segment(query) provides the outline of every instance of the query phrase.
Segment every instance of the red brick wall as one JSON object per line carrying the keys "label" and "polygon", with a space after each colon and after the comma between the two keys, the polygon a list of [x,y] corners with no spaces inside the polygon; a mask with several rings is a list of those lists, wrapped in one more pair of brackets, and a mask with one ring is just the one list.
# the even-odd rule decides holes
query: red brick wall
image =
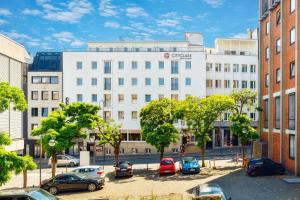
{"label": "red brick wall", "polygon": [[289,158],[289,135],[287,134],[286,133],[284,137],[285,139],[285,143],[286,145],[284,147],[284,163],[283,163],[286,169],[291,172],[294,172],[295,168],[295,162],[294,160]]}
{"label": "red brick wall", "polygon": [[276,162],[280,163],[280,134],[278,133],[272,133],[273,145],[273,157],[272,159]]}
{"label": "red brick wall", "polygon": [[261,140],[265,142],[268,142],[268,133],[264,132],[262,132],[261,135]]}

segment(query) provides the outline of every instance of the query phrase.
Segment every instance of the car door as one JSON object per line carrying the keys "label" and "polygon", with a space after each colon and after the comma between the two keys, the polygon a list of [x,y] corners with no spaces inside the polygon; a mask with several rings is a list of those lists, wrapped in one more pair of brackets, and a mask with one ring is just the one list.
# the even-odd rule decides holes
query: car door
{"label": "car door", "polygon": [[70,188],[73,189],[85,189],[87,188],[87,184],[86,181],[75,175],[70,175],[70,182],[69,180]]}
{"label": "car door", "polygon": [[64,175],[61,175],[54,179],[54,186],[58,188],[60,190],[68,190],[70,189],[69,176],[70,175],[65,174],[67,175],[62,174]]}
{"label": "car door", "polygon": [[265,159],[263,163],[264,173],[264,175],[270,175],[274,174],[274,163],[273,161],[269,159]]}

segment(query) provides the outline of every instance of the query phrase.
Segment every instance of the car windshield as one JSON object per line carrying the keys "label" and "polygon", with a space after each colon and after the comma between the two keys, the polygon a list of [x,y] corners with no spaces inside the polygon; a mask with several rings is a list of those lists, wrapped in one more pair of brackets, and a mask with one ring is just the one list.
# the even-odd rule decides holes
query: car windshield
{"label": "car windshield", "polygon": [[200,196],[203,195],[216,195],[218,194],[222,196],[222,200],[226,200],[225,194],[218,188],[214,187],[208,187],[204,188],[200,188]]}
{"label": "car windshield", "polygon": [[35,198],[33,199],[44,200],[58,200],[58,198],[45,191],[41,189],[40,189],[38,190],[37,190],[31,193],[31,197]]}
{"label": "car windshield", "polygon": [[127,168],[128,166],[128,162],[120,162],[118,166],[118,167]]}
{"label": "car windshield", "polygon": [[161,163],[161,165],[169,165],[174,163],[170,160],[162,160]]}
{"label": "car windshield", "polygon": [[87,176],[83,174],[79,173],[76,173],[76,177],[77,176],[82,179],[85,179]]}

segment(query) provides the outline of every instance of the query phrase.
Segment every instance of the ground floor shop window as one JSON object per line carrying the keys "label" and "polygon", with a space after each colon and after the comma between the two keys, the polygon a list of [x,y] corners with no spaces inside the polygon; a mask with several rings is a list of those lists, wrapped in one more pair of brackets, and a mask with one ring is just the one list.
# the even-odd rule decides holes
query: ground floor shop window
{"label": "ground floor shop window", "polygon": [[295,159],[295,135],[289,135],[289,156],[291,159]]}
{"label": "ground floor shop window", "polygon": [[140,135],[139,133],[129,133],[129,141],[140,141],[141,140]]}

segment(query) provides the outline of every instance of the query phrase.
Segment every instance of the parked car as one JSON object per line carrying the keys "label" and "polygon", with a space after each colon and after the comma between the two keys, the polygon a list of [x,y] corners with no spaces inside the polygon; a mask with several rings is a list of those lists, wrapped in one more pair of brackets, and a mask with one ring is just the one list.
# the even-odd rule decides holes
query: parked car
{"label": "parked car", "polygon": [[159,173],[160,175],[165,174],[174,174],[176,173],[175,160],[172,158],[163,158],[162,160],[161,158],[159,169]]}
{"label": "parked car", "polygon": [[[57,166],[72,166],[70,167],[78,166],[80,163],[80,159],[77,158],[69,155],[57,155]],[[51,165],[51,161],[52,157],[50,157],[48,161],[48,165],[52,166]]]}
{"label": "parked car", "polygon": [[116,178],[121,177],[133,176],[133,171],[132,166],[133,164],[128,161],[120,161],[115,167],[115,176]]}
{"label": "parked car", "polygon": [[88,178],[93,179],[99,179],[103,180],[103,184],[105,181],[105,172],[102,167],[96,166],[81,166],[83,167],[78,167],[72,170],[72,172],[79,173],[86,175]]}
{"label": "parked car", "polygon": [[277,163],[272,160],[268,158],[261,158],[257,159],[250,159],[247,165],[246,172],[249,176],[255,176],[272,175],[280,175],[284,174],[285,170],[285,169],[281,164]]}
{"label": "parked car", "polygon": [[195,187],[188,191],[188,193],[195,195],[196,198],[199,199],[216,199],[227,200],[231,200],[231,197],[227,198],[221,187],[217,184],[210,183],[208,184],[201,184]]}
{"label": "parked car", "polygon": [[58,193],[59,191],[76,190],[87,190],[92,192],[102,187],[104,183],[103,180],[99,179],[91,179],[84,175],[79,173],[66,173],[64,174],[60,174],[56,176],[53,178],[45,180],[42,182],[41,187],[42,188],[48,191],[52,194],[54,195]]}
{"label": "parked car", "polygon": [[57,200],[59,199],[48,192],[40,188],[28,188],[24,189],[16,188],[12,188],[14,189],[9,189],[1,190],[0,193],[0,200],[9,200],[20,199],[41,200]]}
{"label": "parked car", "polygon": [[194,173],[199,173],[200,171],[200,166],[197,159],[193,157],[183,157],[181,161],[180,162],[180,170],[183,174]]}

